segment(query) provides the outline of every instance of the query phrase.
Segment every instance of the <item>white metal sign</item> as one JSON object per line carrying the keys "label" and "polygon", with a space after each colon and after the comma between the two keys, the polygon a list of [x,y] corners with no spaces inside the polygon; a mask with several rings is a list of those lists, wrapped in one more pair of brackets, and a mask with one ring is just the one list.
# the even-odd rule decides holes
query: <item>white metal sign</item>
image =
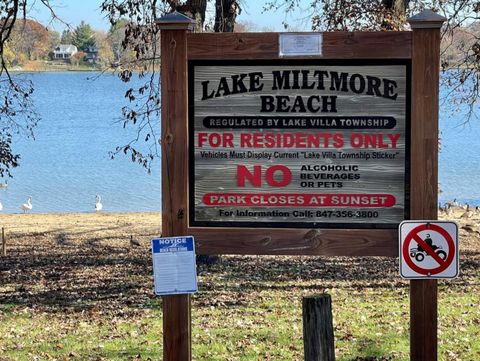
{"label": "white metal sign", "polygon": [[167,295],[193,293],[197,291],[197,283],[196,262],[194,240],[192,236],[175,237],[152,239],[152,249],[153,267],[155,291],[156,295]]}
{"label": "white metal sign", "polygon": [[459,271],[458,228],[456,222],[436,221],[403,221],[399,227],[399,244],[400,266],[400,275],[406,279],[446,279],[458,277]]}
{"label": "white metal sign", "polygon": [[322,34],[318,33],[300,34],[293,34],[286,33],[282,34],[279,34],[279,57],[296,56],[322,56],[322,43],[323,38]]}

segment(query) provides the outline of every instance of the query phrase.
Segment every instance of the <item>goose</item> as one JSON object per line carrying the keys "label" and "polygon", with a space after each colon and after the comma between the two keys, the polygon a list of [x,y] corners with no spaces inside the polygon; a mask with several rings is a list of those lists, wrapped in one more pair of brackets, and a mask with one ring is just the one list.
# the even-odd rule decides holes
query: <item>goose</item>
{"label": "goose", "polygon": [[472,210],[470,210],[470,208],[467,202],[467,207],[465,212],[461,215],[461,218],[467,218],[467,219],[472,217],[474,213],[474,211]]}
{"label": "goose", "polygon": [[31,202],[32,198],[32,196],[29,196],[27,202],[27,203],[22,204],[20,207],[20,209],[24,211],[25,214],[28,211],[32,210],[33,206]]}
{"label": "goose", "polygon": [[443,204],[439,203],[438,211],[441,213],[447,213],[449,208],[450,208],[450,207],[449,203],[445,203],[442,207],[442,205]]}
{"label": "goose", "polygon": [[445,212],[447,216],[450,216],[452,214],[453,210],[450,204],[448,203],[446,203],[445,206]]}
{"label": "goose", "polygon": [[103,206],[103,204],[101,202],[101,197],[100,195],[96,195],[95,211],[97,212],[102,210]]}
{"label": "goose", "polygon": [[133,238],[133,235],[131,235],[130,238],[130,245],[133,246],[140,246],[140,242]]}
{"label": "goose", "polygon": [[5,183],[0,183],[0,189],[6,189],[8,186],[8,181],[5,181]]}
{"label": "goose", "polygon": [[458,201],[457,203],[456,198],[454,198],[453,201],[452,200],[449,204],[449,206],[453,208],[454,207],[458,207]]}

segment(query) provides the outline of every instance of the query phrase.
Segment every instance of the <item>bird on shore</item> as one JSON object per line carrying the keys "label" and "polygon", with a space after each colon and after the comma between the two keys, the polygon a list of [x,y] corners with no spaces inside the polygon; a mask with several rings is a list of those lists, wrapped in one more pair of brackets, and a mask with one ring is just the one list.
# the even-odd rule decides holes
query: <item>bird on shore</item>
{"label": "bird on shore", "polygon": [[20,209],[24,211],[25,214],[28,211],[32,210],[33,206],[31,202],[32,198],[32,196],[29,196],[26,203],[25,203],[20,206]]}
{"label": "bird on shore", "polygon": [[446,204],[444,209],[444,206],[443,208],[440,202],[439,203],[438,208],[438,212],[442,213],[446,211]]}
{"label": "bird on shore", "polygon": [[103,206],[103,204],[101,202],[101,196],[97,194],[96,196],[95,211],[98,212],[102,210]]}
{"label": "bird on shore", "polygon": [[3,209],[3,206],[1,202],[0,203],[0,211],[4,210]]}
{"label": "bird on shore", "polygon": [[140,243],[132,237],[134,236],[132,234],[130,237],[130,245],[133,246],[140,246]]}
{"label": "bird on shore", "polygon": [[0,189],[4,189],[8,188],[8,181],[5,181],[5,183],[0,183]]}
{"label": "bird on shore", "polygon": [[446,203],[445,206],[445,212],[447,216],[450,216],[452,214],[453,210],[450,204],[448,203]]}
{"label": "bird on shore", "polygon": [[467,219],[472,217],[474,213],[474,212],[472,209],[471,211],[468,203],[466,205],[466,211],[462,214],[460,218],[467,218]]}
{"label": "bird on shore", "polygon": [[457,203],[456,198],[454,198],[453,201],[452,201],[448,203],[451,208],[456,207],[458,207],[458,201]]}

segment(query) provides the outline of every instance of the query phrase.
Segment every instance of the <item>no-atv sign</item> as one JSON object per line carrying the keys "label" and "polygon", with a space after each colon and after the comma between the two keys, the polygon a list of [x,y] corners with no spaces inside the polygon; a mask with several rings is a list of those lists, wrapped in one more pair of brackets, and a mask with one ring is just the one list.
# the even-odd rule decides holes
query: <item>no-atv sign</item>
{"label": "no-atv sign", "polygon": [[429,221],[403,221],[399,227],[399,234],[400,246],[399,250],[400,260],[400,274],[403,278],[410,279],[439,279],[454,278],[458,276],[459,270],[458,243],[458,228],[455,222]]}

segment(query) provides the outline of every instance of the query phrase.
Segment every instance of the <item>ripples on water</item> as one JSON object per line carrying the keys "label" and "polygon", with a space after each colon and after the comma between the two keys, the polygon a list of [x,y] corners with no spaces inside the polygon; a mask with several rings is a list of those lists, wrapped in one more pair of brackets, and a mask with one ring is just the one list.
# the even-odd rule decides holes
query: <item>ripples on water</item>
{"label": "ripples on water", "polygon": [[[16,139],[14,150],[22,155],[21,166],[13,170],[14,178],[9,180],[8,190],[0,190],[0,200],[4,206],[4,213],[19,212],[19,207],[30,194],[33,198],[34,212],[93,212],[96,193],[101,195],[105,211],[157,211],[161,210],[160,179],[160,161],[156,159],[150,175],[140,166],[132,163],[128,157],[118,156],[116,160],[111,160],[108,153],[118,145],[126,144],[135,134],[134,129],[124,129],[115,120],[121,115],[121,107],[128,104],[123,95],[131,85],[122,83],[118,78],[108,73],[94,80],[88,80],[95,75],[89,73],[66,72],[62,73],[40,73],[27,75],[33,80],[35,88],[34,101],[42,119],[35,132],[36,140]],[[452,118],[451,113],[440,111],[440,126],[442,134],[442,150],[439,157],[440,201],[444,203],[455,198],[461,202],[476,205],[480,204],[480,187],[478,177],[479,165],[480,121],[474,120],[467,126],[458,126],[466,120],[462,111]],[[133,83],[141,84],[138,79]]]}
{"label": "ripples on water", "polygon": [[[114,160],[110,159],[109,154],[116,146],[128,143],[136,135],[133,128],[123,129],[122,125],[115,122],[121,114],[121,107],[128,104],[123,95],[131,85],[123,83],[113,74],[105,74],[94,80],[88,80],[95,76],[90,73],[66,72],[62,73],[40,73],[27,75],[34,81],[34,101],[42,119],[35,131],[36,140],[15,140],[14,151],[21,154],[21,166],[13,170],[14,178],[9,180],[8,190],[0,190],[0,200],[4,206],[4,212],[20,212],[19,207],[31,194],[34,212],[86,212],[94,210],[96,193],[101,195],[105,211],[157,211],[161,210],[160,199],[160,160],[155,160],[150,176],[141,166],[132,163],[129,157],[120,155]],[[139,85],[142,81],[137,79],[133,83]]]}

